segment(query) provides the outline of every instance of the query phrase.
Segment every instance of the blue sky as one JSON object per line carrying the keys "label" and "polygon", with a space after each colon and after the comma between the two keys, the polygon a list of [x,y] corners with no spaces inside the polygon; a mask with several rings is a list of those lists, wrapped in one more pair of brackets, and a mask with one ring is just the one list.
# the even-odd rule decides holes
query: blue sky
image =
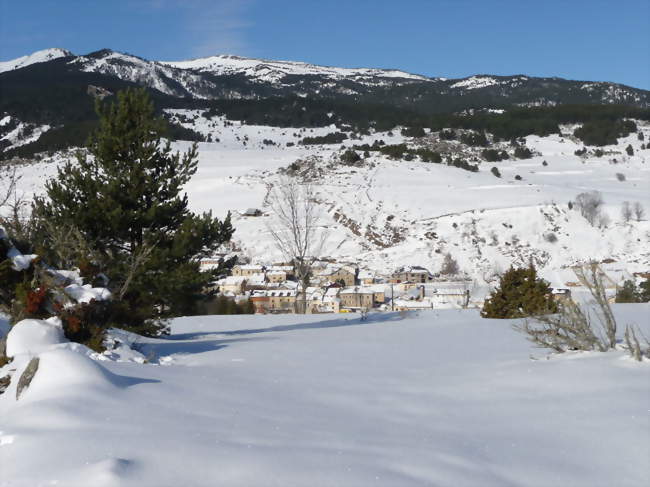
{"label": "blue sky", "polygon": [[151,59],[176,60],[226,53],[244,56],[304,61],[319,64],[352,67],[361,66],[395,68],[431,76],[462,77],[474,74],[525,74],[539,76],[558,76],[573,79],[614,81],[650,90],[650,0],[373,0],[19,0],[0,0],[0,60],[8,60],[46,47],[64,47],[79,55],[106,47]]}

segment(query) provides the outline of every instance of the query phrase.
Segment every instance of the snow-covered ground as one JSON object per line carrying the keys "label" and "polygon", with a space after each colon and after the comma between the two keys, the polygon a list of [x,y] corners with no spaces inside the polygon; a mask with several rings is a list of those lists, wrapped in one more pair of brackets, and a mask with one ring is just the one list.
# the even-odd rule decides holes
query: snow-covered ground
{"label": "snow-covered ground", "polygon": [[[529,344],[506,320],[483,320],[472,310],[449,310],[416,315],[374,314],[364,323],[355,315],[214,316],[176,319],[172,323],[172,335],[166,340],[143,339],[138,347],[151,363],[93,361],[65,343],[40,351],[40,366],[30,387],[15,401],[15,381],[0,399],[0,486],[7,486],[266,486],[527,486],[618,487],[646,485],[650,482],[649,362],[635,363],[621,351],[605,353],[570,353],[550,356]],[[614,306],[620,323],[636,323],[649,333],[648,304]],[[19,357],[7,367],[24,368],[27,358]]]}
{"label": "snow-covered ground", "polygon": [[[591,259],[615,259],[628,273],[650,271],[650,150],[642,150],[636,133],[621,139],[617,145],[603,147],[604,155],[596,158],[591,147],[588,156],[579,157],[573,153],[583,147],[569,136],[527,137],[527,146],[537,153],[532,159],[480,164],[480,171],[475,173],[444,165],[412,161],[394,161],[375,153],[360,167],[339,165],[340,145],[369,144],[380,139],[391,145],[410,140],[398,134],[378,133],[334,145],[304,146],[297,143],[307,136],[324,135],[337,130],[334,126],[313,129],[269,127],[245,125],[218,117],[206,120],[201,111],[171,111],[183,124],[211,137],[216,142],[199,144],[199,170],[187,188],[192,209],[199,211],[210,210],[220,217],[232,210],[235,229],[234,240],[245,256],[264,264],[282,259],[267,230],[273,219],[267,200],[268,191],[278,180],[278,171],[299,159],[315,158],[314,166],[320,174],[312,180],[323,209],[323,227],[330,233],[324,253],[342,260],[354,261],[371,270],[386,274],[401,265],[421,265],[436,273],[447,251],[458,261],[462,269],[480,282],[513,264],[526,265],[533,258],[543,275],[556,286],[562,286],[574,276],[564,268]],[[581,192],[596,190],[602,192],[610,222],[605,228],[595,228],[567,205]],[[29,195],[41,191],[47,176],[54,174],[55,164],[45,162],[24,168],[20,188]],[[621,222],[620,212],[622,201],[639,202],[647,213],[641,222]],[[260,208],[266,215],[258,218],[241,216],[247,208]],[[650,141],[650,125],[639,122],[646,141]],[[497,178],[489,170],[496,165],[503,177]],[[184,151],[190,145],[181,141],[174,146]],[[624,152],[629,143],[635,150],[633,157]],[[565,134],[571,134],[574,127],[565,127]],[[264,144],[271,139],[276,145]]]}

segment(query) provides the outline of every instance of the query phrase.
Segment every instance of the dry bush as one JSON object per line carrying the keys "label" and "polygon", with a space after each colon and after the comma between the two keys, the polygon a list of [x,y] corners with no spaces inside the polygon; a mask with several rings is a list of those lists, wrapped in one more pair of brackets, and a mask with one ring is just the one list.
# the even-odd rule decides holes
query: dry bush
{"label": "dry bush", "polygon": [[[631,357],[640,362],[645,357],[650,359],[650,341],[637,329],[635,332],[635,327],[631,326],[626,326],[624,338],[625,338],[626,347]],[[643,338],[645,345],[641,345],[637,334]]]}
{"label": "dry bush", "polygon": [[629,201],[625,201],[622,203],[621,212],[621,216],[624,222],[628,222],[632,219],[633,211]]}
{"label": "dry bush", "polygon": [[633,210],[634,212],[635,217],[637,221],[641,221],[643,218],[645,214],[645,210],[640,202],[635,202]]}
{"label": "dry bush", "polygon": [[589,191],[577,195],[575,205],[583,217],[593,226],[595,226],[600,223],[602,208],[604,201],[602,195],[599,191]]}
{"label": "dry bush", "polygon": [[595,304],[593,311],[585,309],[570,299],[560,303],[558,313],[538,316],[531,320],[526,320],[521,324],[515,325],[515,329],[526,334],[528,339],[540,347],[548,348],[560,353],[570,350],[579,350],[588,351],[597,350],[603,352],[615,348],[617,325],[606,295],[601,272],[597,264],[593,263],[575,270],[577,277],[588,290]]}

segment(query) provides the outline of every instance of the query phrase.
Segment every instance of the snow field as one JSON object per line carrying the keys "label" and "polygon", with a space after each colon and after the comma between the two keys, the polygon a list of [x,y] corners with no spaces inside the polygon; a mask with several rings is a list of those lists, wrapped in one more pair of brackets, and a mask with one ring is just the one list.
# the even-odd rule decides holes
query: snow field
{"label": "snow field", "polygon": [[[0,436],[0,445],[1,485],[134,485],[319,486],[348,485],[533,486],[564,485],[579,486],[644,485],[649,481],[648,363],[635,363],[621,351],[606,353],[570,353],[550,356],[534,348],[504,320],[482,320],[475,311],[446,310],[407,315],[377,313],[362,323],[356,315],[212,316],[175,319],[169,340],[143,340],[143,349],[159,358],[167,357],[168,366],[115,362],[92,363],[68,350],[46,351],[33,384],[17,402],[10,391],[0,397]],[[619,323],[637,323],[648,334],[648,305],[616,305]]]}

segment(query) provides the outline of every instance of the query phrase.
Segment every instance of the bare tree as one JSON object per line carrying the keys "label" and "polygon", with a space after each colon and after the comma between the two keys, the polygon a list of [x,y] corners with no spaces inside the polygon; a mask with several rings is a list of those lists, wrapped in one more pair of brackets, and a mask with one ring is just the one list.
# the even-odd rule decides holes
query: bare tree
{"label": "bare tree", "polygon": [[577,277],[590,293],[593,303],[593,313],[570,300],[560,303],[558,313],[536,317],[532,320],[527,320],[519,325],[515,325],[515,329],[528,335],[528,339],[539,346],[553,350],[560,353],[569,350],[597,350],[603,352],[615,348],[617,325],[606,295],[602,272],[596,263],[592,263],[575,270]]}
{"label": "bare tree", "polygon": [[621,216],[624,222],[628,222],[631,220],[633,212],[629,201],[625,201],[622,203],[621,212]]}
{"label": "bare tree", "polygon": [[21,177],[16,174],[16,168],[12,167],[0,166],[0,208],[1,208],[8,204],[12,198],[15,198],[17,184]]}
{"label": "bare tree", "polygon": [[457,261],[454,259],[450,253],[446,253],[444,257],[442,265],[440,270],[440,274],[445,275],[457,275],[460,271]]}
{"label": "bare tree", "polygon": [[600,223],[601,212],[604,201],[602,195],[599,191],[589,191],[577,195],[575,205],[585,219],[593,226],[595,226]]}
{"label": "bare tree", "polygon": [[[635,326],[626,326],[625,332],[624,336],[627,350],[630,356],[635,360],[640,362],[643,361],[644,357],[650,358],[650,341],[637,329],[635,333]],[[645,341],[645,345],[642,346],[637,336],[637,332]]]}
{"label": "bare tree", "polygon": [[634,203],[634,208],[633,208],[635,219],[640,222],[643,218],[645,214],[645,210],[641,203],[637,201],[637,202]]}
{"label": "bare tree", "polygon": [[269,203],[276,216],[275,222],[268,224],[268,229],[273,238],[278,249],[288,261],[294,262],[295,274],[301,286],[301,298],[298,308],[298,312],[305,313],[307,309],[306,302],[306,290],[310,283],[313,263],[321,252],[326,238],[326,232],[320,228],[321,210],[316,199],[313,186],[309,183],[301,184],[294,179],[284,178],[269,193]]}

